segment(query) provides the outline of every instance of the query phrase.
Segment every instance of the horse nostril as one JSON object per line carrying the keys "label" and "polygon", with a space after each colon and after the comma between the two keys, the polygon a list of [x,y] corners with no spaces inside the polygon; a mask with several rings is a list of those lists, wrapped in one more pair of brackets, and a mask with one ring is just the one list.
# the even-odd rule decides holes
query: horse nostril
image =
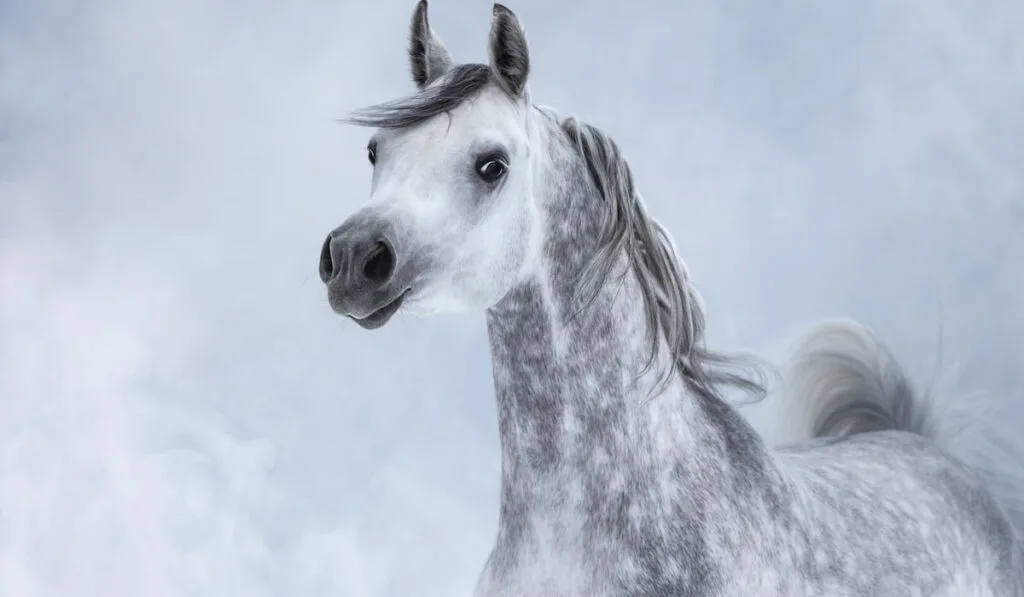
{"label": "horse nostril", "polygon": [[325,242],[324,242],[319,261],[319,273],[322,281],[326,283],[332,279],[335,273],[334,263],[332,258],[330,245],[332,240],[332,236],[328,236]]}
{"label": "horse nostril", "polygon": [[394,253],[385,242],[378,242],[368,256],[363,265],[362,270],[363,275],[368,281],[381,284],[390,279],[395,265],[395,260]]}

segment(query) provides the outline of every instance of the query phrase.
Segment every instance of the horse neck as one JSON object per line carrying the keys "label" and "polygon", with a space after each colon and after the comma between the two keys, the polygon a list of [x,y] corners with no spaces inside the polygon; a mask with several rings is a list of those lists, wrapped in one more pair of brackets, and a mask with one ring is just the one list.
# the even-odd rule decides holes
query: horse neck
{"label": "horse neck", "polygon": [[[661,517],[677,516],[679,504],[685,503],[688,517],[700,517],[703,503],[720,491],[732,491],[737,478],[766,474],[771,464],[757,435],[733,410],[720,401],[691,395],[682,381],[672,381],[663,393],[651,398],[666,357],[642,373],[649,356],[649,329],[643,310],[643,299],[632,267],[620,278],[614,274],[627,266],[625,254],[587,309],[574,309],[574,285],[599,234],[601,201],[580,164],[538,183],[538,188],[555,189],[540,201],[548,223],[540,268],[487,313],[492,353],[502,452],[502,510],[498,544],[510,545],[528,539],[527,528],[545,528],[569,541],[574,532],[614,534],[626,507],[641,510],[650,529],[663,528]],[[551,140],[555,159],[570,160],[572,148]],[[700,478],[701,488],[689,487],[688,482]]]}
{"label": "horse neck", "polygon": [[487,319],[492,353],[506,490],[534,490],[539,500],[557,486],[573,478],[602,485],[627,472],[635,481],[657,476],[693,454],[701,430],[708,425],[697,400],[684,391],[682,384],[671,383],[665,392],[651,399],[658,366],[641,373],[648,355],[646,322],[639,311],[642,299],[630,274],[620,285],[605,285],[588,307],[576,313],[566,307],[573,304],[553,268],[513,290],[499,305],[489,310]]}

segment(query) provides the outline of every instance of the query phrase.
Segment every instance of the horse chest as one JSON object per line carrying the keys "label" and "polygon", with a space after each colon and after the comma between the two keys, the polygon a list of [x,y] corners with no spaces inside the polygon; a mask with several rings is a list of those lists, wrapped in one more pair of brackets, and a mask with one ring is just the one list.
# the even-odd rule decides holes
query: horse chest
{"label": "horse chest", "polygon": [[[647,561],[625,553],[609,558],[607,553],[595,558],[598,549],[586,553],[582,550],[533,550],[516,554],[514,558],[495,550],[476,587],[474,597],[631,597],[718,596],[723,594],[713,589],[710,579],[691,570],[680,569],[668,574],[660,574],[658,579],[651,577]],[[501,568],[499,562],[511,560],[516,562],[514,568]],[[748,594],[736,592],[737,597]]]}

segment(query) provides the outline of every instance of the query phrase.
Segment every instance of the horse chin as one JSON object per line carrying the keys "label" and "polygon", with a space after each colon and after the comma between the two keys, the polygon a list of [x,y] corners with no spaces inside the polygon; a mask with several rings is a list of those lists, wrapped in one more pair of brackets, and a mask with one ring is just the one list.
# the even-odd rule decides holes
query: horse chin
{"label": "horse chin", "polygon": [[378,329],[386,324],[399,310],[409,290],[406,290],[395,299],[362,318],[358,318],[351,315],[347,316],[354,321],[361,327],[368,330]]}

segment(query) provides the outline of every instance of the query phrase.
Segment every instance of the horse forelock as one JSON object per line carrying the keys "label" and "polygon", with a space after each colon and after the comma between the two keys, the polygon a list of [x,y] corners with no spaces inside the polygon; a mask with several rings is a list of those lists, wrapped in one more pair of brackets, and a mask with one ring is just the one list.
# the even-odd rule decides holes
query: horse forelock
{"label": "horse forelock", "polygon": [[468,101],[476,97],[495,79],[490,67],[483,64],[461,64],[453,67],[440,79],[416,94],[360,109],[345,118],[345,122],[359,126],[395,129],[411,127],[426,121],[436,116],[448,113]]}

